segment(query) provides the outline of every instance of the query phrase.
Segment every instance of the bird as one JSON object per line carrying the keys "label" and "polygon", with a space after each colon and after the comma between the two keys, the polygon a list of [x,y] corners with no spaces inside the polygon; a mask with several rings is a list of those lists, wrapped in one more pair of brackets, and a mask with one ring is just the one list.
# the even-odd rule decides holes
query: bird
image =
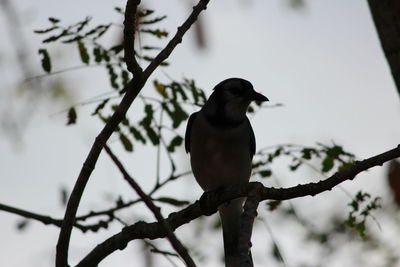
{"label": "bird", "polygon": [[[210,191],[235,185],[246,186],[251,176],[252,160],[256,150],[256,144],[254,132],[246,113],[252,101],[264,102],[269,101],[267,97],[255,91],[252,84],[247,80],[239,78],[229,78],[217,84],[214,88],[212,93],[200,110],[192,114],[188,120],[185,136],[185,151],[190,154],[190,161],[193,174],[197,182],[204,191]],[[244,197],[223,204],[218,207],[223,232],[225,267],[236,267],[240,265],[240,259],[238,255],[238,240],[240,228],[240,220],[243,210]]]}

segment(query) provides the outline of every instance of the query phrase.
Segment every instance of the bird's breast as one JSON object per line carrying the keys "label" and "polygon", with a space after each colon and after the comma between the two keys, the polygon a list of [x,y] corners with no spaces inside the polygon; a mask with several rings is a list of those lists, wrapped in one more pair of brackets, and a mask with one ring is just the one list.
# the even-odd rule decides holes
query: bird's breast
{"label": "bird's breast", "polygon": [[207,120],[201,112],[193,123],[191,134],[191,139],[190,150],[192,170],[197,181],[204,190],[208,191],[223,186],[227,186],[237,184],[243,184],[247,183],[250,177],[251,171],[250,134],[250,130],[247,124],[243,123],[236,127],[232,128],[220,128],[212,126]]}

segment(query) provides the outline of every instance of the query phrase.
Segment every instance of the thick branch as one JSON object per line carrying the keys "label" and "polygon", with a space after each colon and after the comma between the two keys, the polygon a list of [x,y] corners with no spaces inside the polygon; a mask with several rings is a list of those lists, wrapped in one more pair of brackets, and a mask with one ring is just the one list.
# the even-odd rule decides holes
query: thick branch
{"label": "thick branch", "polygon": [[91,174],[94,168],[102,148],[113,132],[116,127],[124,117],[131,104],[138,94],[143,86],[145,81],[134,78],[133,80],[129,82],[127,86],[128,90],[117,109],[96,138],[94,143],[84,163],[77,180],[73,189],[67,205],[57,245],[56,262],[56,267],[65,267],[69,264],[67,262],[69,243],[72,229],[75,219],[78,207],[84,190]]}
{"label": "thick branch", "polygon": [[396,0],[368,0],[371,12],[382,47],[388,63],[399,94],[400,94],[400,21],[399,17],[400,11],[400,1]]}
{"label": "thick branch", "polygon": [[[331,189],[337,185],[347,180],[352,180],[357,174],[375,166],[380,166],[384,163],[400,156],[400,144],[398,147],[378,155],[359,162],[356,162],[347,169],[336,173],[328,179],[315,183],[311,183],[288,188],[268,188],[257,182],[249,183],[247,187],[229,187],[224,192],[214,191],[204,193],[201,199],[202,203],[198,201],[184,209],[178,212],[170,214],[166,220],[173,231],[177,228],[203,215],[210,215],[216,212],[219,205],[230,200],[246,196],[251,192],[256,192],[257,197],[261,200],[284,200],[307,196],[313,196]],[[77,266],[81,267],[96,266],[106,257],[118,249],[124,249],[130,240],[147,238],[152,239],[163,238],[167,235],[164,229],[159,223],[152,223],[138,222],[125,228],[119,233],[109,238],[94,248]]]}
{"label": "thick branch", "polygon": [[251,253],[250,251],[251,247],[251,239],[254,221],[257,215],[257,209],[260,201],[258,192],[250,191],[247,198],[244,206],[244,210],[241,219],[241,224],[239,236],[238,252],[240,257],[242,267],[253,267],[253,263]]}
{"label": "thick branch", "polygon": [[185,262],[187,267],[194,267],[196,266],[193,260],[190,256],[187,250],[178,239],[173,232],[170,226],[166,221],[160,212],[160,208],[155,205],[151,199],[141,188],[136,182],[128,173],[125,169],[122,164],[119,160],[113,153],[107,145],[103,148],[105,149],[122,174],[124,178],[129,184],[136,192],[143,201],[148,208],[152,211],[157,220],[162,226],[164,231],[166,231],[166,235],[172,246]]}
{"label": "thick branch", "polygon": [[142,74],[142,70],[137,61],[136,61],[134,45],[135,40],[136,22],[136,18],[137,8],[141,1],[139,0],[128,0],[126,6],[125,12],[124,29],[124,59],[127,65],[128,70],[134,75],[138,76]]}
{"label": "thick branch", "polygon": [[60,232],[56,252],[56,267],[64,267],[68,266],[68,251],[71,234],[79,204],[84,190],[97,161],[100,153],[103,147],[120,122],[121,122],[130,106],[141,90],[149,77],[156,68],[168,57],[179,42],[185,33],[195,21],[199,13],[205,9],[209,0],[200,0],[199,4],[195,6],[192,13],[179,29],[176,35],[151,63],[143,74],[134,76],[132,80],[129,82],[124,90],[126,93],[116,110],[97,137],[82,167],[68,202]]}

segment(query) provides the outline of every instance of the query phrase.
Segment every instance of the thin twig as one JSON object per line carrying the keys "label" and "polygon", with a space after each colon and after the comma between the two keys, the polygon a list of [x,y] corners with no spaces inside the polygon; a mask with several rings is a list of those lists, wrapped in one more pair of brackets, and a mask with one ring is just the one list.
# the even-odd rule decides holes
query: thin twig
{"label": "thin twig", "polygon": [[141,1],[139,0],[128,0],[126,6],[125,12],[124,29],[124,52],[125,54],[124,59],[127,65],[127,69],[135,76],[142,75],[142,70],[137,61],[136,61],[134,45],[135,40],[136,24],[136,18],[137,8]]}
{"label": "thin twig", "polygon": [[189,171],[174,175],[173,174],[171,175],[163,181],[158,184],[158,185],[156,184],[152,190],[151,190],[149,194],[150,196],[152,195],[159,189],[168,183],[177,179],[183,176],[189,175],[193,172],[192,171]]}
{"label": "thin twig", "polygon": [[92,211],[84,215],[78,216],[76,217],[76,221],[84,221],[88,219],[89,218],[91,218],[99,216],[113,216],[115,212],[124,208],[129,207],[133,205],[141,202],[141,199],[137,199],[122,203],[117,203],[115,207],[104,210],[96,211]]}
{"label": "thin twig", "polygon": [[98,67],[100,67],[108,65],[116,65],[120,63],[108,63],[100,64],[102,63],[97,63],[95,64],[90,64],[86,65],[86,64],[70,67],[56,71],[53,71],[49,73],[40,74],[35,76],[30,76],[25,79],[25,81],[29,81],[37,79],[46,78],[50,76],[61,74],[72,71],[83,69]]}
{"label": "thin twig", "polygon": [[277,255],[282,263],[283,267],[287,267],[287,265],[285,259],[283,258],[282,251],[275,237],[274,238],[274,234],[266,219],[265,218],[261,218],[261,220],[263,223],[269,234],[274,246],[275,246],[278,251],[279,254]]}
{"label": "thin twig", "polygon": [[[161,143],[160,141],[157,147],[156,164],[156,183],[155,187],[159,185],[160,181],[161,160]],[[160,112],[159,122],[157,126],[158,134],[159,138],[161,138],[162,134],[162,123],[164,111],[164,109],[161,109]],[[154,121],[154,118],[153,119]]]}
{"label": "thin twig", "polygon": [[166,235],[172,246],[175,250],[181,257],[184,261],[188,267],[194,267],[196,266],[193,260],[190,256],[187,250],[178,239],[173,232],[173,231],[167,221],[165,220],[160,211],[160,208],[155,205],[151,199],[141,188],[136,182],[128,173],[125,169],[122,164],[119,160],[113,153],[106,144],[104,147],[105,150],[116,165],[122,174],[124,178],[129,184],[136,192],[146,205],[152,212],[158,221],[162,226],[166,232]]}
{"label": "thin twig", "polygon": [[[59,227],[61,227],[62,223],[62,219],[57,219],[50,216],[44,215],[39,214],[28,211],[13,207],[3,204],[0,203],[0,210],[1,210],[24,217],[24,218],[29,219],[35,220],[41,222],[46,225],[53,225]],[[109,222],[111,222],[112,218],[113,217],[109,217],[107,221],[102,220],[97,223],[93,224],[83,225],[79,223],[75,222],[73,226],[82,231],[83,232],[91,231],[95,232],[99,230],[101,228],[106,228]]]}
{"label": "thin twig", "polygon": [[208,4],[210,0],[200,0],[197,5],[193,7],[193,11],[183,24],[180,27],[179,26],[175,35],[169,42],[164,49],[159,52],[159,53],[144,71],[144,76],[148,77],[162,62],[166,60],[178,44],[182,42],[182,39],[184,35],[194,23],[201,12],[206,9]]}

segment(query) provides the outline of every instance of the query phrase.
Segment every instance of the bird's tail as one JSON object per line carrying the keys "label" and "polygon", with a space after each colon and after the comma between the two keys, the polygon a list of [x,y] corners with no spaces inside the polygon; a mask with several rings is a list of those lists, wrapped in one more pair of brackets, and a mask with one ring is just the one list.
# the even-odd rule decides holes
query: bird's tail
{"label": "bird's tail", "polygon": [[218,208],[221,220],[223,231],[224,248],[225,256],[225,267],[239,267],[241,262],[238,250],[239,236],[241,220],[241,216],[243,212],[243,207],[244,198],[240,198],[238,199],[232,200],[228,203],[223,204]]}

